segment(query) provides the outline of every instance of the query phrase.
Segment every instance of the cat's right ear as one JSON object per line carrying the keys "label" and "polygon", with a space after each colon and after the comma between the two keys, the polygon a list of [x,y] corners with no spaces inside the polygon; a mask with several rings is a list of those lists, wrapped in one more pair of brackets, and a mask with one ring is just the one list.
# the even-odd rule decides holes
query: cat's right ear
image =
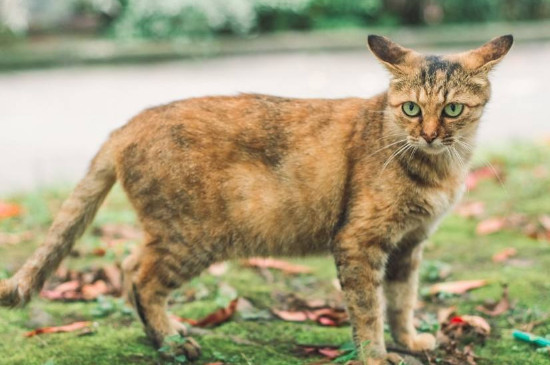
{"label": "cat's right ear", "polygon": [[376,57],[390,72],[396,76],[400,76],[404,74],[407,74],[409,67],[413,66],[415,62],[419,57],[418,53],[410,49],[401,46],[385,37],[376,35],[368,35],[368,46],[370,50]]}

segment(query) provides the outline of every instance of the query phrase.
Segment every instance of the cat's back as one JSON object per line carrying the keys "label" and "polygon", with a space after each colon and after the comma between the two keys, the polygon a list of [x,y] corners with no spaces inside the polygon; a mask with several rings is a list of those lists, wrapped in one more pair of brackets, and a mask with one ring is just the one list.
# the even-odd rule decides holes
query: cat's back
{"label": "cat's back", "polygon": [[[314,242],[326,243],[339,216],[348,172],[348,143],[366,100],[358,99],[323,100],[319,99],[295,99],[246,94],[232,97],[212,97],[183,100],[144,111],[113,135],[117,175],[132,202],[139,212],[143,222],[180,220],[187,228],[197,222],[227,232],[224,226],[239,227],[236,236],[246,237],[246,242],[268,242],[273,237],[279,237],[278,242],[295,242],[315,238]],[[262,247],[273,247],[268,243]]]}

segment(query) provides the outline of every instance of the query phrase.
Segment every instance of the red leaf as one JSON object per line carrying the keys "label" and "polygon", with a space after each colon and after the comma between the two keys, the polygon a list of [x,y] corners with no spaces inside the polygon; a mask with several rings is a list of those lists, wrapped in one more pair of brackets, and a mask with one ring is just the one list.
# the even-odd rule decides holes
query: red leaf
{"label": "red leaf", "polygon": [[226,308],[222,308],[199,320],[195,320],[173,316],[173,318],[181,322],[185,322],[190,324],[196,327],[213,327],[223,323],[227,321],[232,317],[236,310],[238,302],[238,298],[234,298]]}
{"label": "red leaf", "polygon": [[507,261],[508,259],[517,255],[517,250],[514,248],[509,247],[493,255],[492,260],[493,262],[498,263]]}
{"label": "red leaf", "polygon": [[282,260],[278,260],[270,258],[251,258],[247,260],[243,263],[247,266],[262,268],[267,268],[279,270],[289,274],[295,274],[310,273],[312,272],[311,268],[305,266],[292,264],[288,262]]}
{"label": "red leaf", "polygon": [[41,334],[48,333],[71,332],[76,331],[80,329],[88,327],[92,325],[92,322],[88,321],[84,321],[80,322],[75,322],[71,324],[60,326],[49,327],[39,328],[25,333],[25,337],[30,337]]}
{"label": "red leaf", "polygon": [[0,201],[0,219],[10,218],[13,217],[20,216],[22,212],[22,210],[20,206],[15,204],[7,203]]}
{"label": "red leaf", "polygon": [[476,188],[479,182],[485,180],[494,178],[495,179],[500,179],[502,175],[502,171],[498,168],[493,168],[489,166],[485,166],[471,171],[467,177],[466,182],[466,186],[468,190],[472,190]]}
{"label": "red leaf", "polygon": [[463,281],[447,282],[439,283],[435,284],[430,287],[430,294],[434,295],[442,292],[454,294],[463,294],[468,291],[482,287],[488,284],[486,280],[467,280]]}
{"label": "red leaf", "polygon": [[466,218],[478,217],[484,214],[485,208],[485,204],[482,202],[474,201],[476,202],[466,202],[458,206],[455,211],[459,215]]}
{"label": "red leaf", "polygon": [[507,226],[507,219],[503,217],[493,217],[480,222],[476,228],[476,233],[479,235],[487,235],[492,233],[499,232]]}

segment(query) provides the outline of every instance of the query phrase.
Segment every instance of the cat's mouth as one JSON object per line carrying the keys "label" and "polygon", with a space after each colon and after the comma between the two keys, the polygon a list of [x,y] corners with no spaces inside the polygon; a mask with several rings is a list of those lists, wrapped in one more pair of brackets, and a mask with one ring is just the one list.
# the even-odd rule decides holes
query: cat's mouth
{"label": "cat's mouth", "polygon": [[441,143],[435,143],[435,140],[434,143],[429,144],[425,143],[420,145],[421,150],[429,154],[439,154],[445,152],[446,148],[446,146]]}

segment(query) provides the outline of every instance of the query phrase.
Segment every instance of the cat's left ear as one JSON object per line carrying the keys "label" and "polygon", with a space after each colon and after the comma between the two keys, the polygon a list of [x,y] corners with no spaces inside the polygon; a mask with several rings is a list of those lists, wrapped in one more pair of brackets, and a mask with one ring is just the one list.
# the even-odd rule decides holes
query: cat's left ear
{"label": "cat's left ear", "polygon": [[504,35],[493,39],[476,49],[456,55],[465,68],[472,70],[486,72],[490,71],[493,67],[501,61],[510,49],[513,43],[513,35]]}
{"label": "cat's left ear", "polygon": [[396,76],[401,76],[408,73],[409,70],[416,65],[418,60],[420,59],[420,55],[416,52],[410,49],[403,47],[387,38],[382,36],[374,35],[368,35],[368,46],[370,50],[376,57],[390,72]]}

